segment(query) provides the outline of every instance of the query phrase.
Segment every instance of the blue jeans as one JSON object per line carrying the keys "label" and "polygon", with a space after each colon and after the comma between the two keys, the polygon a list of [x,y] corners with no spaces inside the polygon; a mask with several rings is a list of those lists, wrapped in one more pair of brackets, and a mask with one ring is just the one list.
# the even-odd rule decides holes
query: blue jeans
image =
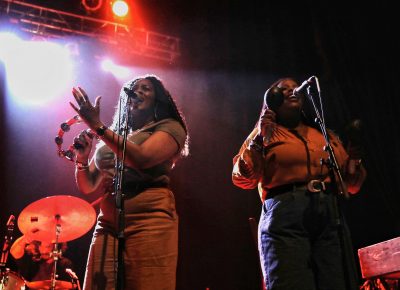
{"label": "blue jeans", "polygon": [[[266,285],[268,290],[287,290],[291,289],[302,290],[333,290],[358,289],[355,266],[348,233],[344,222],[340,222],[343,234],[351,261],[343,260],[341,241],[335,216],[334,203],[336,196],[323,192],[311,193],[303,189],[281,194],[269,199],[264,202],[259,224],[259,249],[262,269]],[[350,286],[346,289],[346,279]],[[342,266],[346,264],[345,272]]]}

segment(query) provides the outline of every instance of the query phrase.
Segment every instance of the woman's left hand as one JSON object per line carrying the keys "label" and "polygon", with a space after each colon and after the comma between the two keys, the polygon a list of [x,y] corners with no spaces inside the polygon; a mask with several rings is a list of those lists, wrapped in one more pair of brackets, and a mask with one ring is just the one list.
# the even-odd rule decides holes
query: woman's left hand
{"label": "woman's left hand", "polygon": [[276,113],[270,109],[265,108],[262,112],[258,123],[259,125],[259,130],[260,134],[265,138],[263,139],[270,139],[272,134],[276,127]]}
{"label": "woman's left hand", "polygon": [[360,189],[366,178],[367,174],[367,172],[363,166],[361,162],[361,159],[357,160],[353,159],[349,159],[347,163],[345,174],[345,180],[346,182],[348,187],[348,191],[353,194],[358,192]]}
{"label": "woman's left hand", "polygon": [[100,120],[100,103],[101,95],[96,98],[94,106],[90,101],[86,93],[81,87],[75,87],[72,89],[72,93],[79,107],[70,102],[71,107],[75,110],[80,117],[90,128],[94,130],[102,125],[102,123]]}

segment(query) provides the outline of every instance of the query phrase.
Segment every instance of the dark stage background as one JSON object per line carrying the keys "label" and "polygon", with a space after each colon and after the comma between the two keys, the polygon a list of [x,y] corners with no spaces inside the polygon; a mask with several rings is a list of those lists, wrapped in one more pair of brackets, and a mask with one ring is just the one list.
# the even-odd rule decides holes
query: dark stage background
{"label": "dark stage background", "polygon": [[[355,249],[400,236],[400,176],[399,166],[400,156],[398,67],[399,31],[392,7],[384,2],[372,6],[352,7],[330,2],[324,4],[306,0],[296,4],[279,4],[274,1],[187,1],[135,1],[146,15],[148,28],[180,37],[182,41],[182,57],[172,64],[155,63],[144,59],[137,61],[121,56],[125,63],[136,67],[132,77],[146,73],[154,73],[160,76],[176,99],[186,116],[191,136],[191,155],[178,163],[173,175],[173,183],[180,220],[180,251],[177,284],[179,290],[243,290],[261,289],[256,249],[248,222],[249,217],[258,218],[261,205],[256,190],[245,191],[234,187],[231,182],[232,159],[255,123],[261,108],[263,94],[272,82],[283,76],[293,76],[302,81],[314,74],[319,78],[328,126],[346,139],[343,128],[354,118],[360,118],[364,124],[365,165],[368,171],[368,178],[360,193],[350,198],[345,204],[343,209],[351,230]],[[96,198],[81,196],[74,185],[73,164],[56,156],[54,138],[61,123],[74,115],[67,102],[72,100],[70,93],[45,107],[33,109],[15,108],[6,99],[4,69],[1,65],[0,72],[1,139],[0,166],[2,178],[0,185],[0,227],[3,234],[9,214],[17,216],[29,204],[43,197],[62,194],[77,196],[89,201]],[[91,96],[102,95],[102,115],[105,123],[110,121],[121,85],[111,75],[92,70],[94,59],[90,58],[91,52],[97,50],[94,45],[87,47],[87,58],[83,59],[75,79]],[[69,243],[68,255],[77,266],[77,273],[82,278],[92,229],[86,235]]]}

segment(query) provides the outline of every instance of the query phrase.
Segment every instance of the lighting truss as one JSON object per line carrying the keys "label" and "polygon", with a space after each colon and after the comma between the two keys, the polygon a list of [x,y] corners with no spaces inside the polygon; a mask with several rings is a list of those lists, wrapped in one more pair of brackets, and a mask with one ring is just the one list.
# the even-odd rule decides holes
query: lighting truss
{"label": "lighting truss", "polygon": [[25,2],[13,0],[0,0],[0,14],[4,14],[10,23],[15,25],[21,30],[38,36],[42,36],[48,38],[61,38],[69,36],[81,36],[91,38],[113,46],[117,49],[123,50],[124,53],[132,53],[138,55],[157,59],[169,62],[174,62],[180,55],[180,40],[179,38],[142,29],[132,28],[125,24],[89,17],[40,6]]}

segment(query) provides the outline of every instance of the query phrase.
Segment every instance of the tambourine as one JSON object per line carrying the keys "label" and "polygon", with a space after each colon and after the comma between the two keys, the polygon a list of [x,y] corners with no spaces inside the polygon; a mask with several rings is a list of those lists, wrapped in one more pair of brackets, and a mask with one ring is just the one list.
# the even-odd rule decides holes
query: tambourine
{"label": "tambourine", "polygon": [[82,122],[79,116],[80,115],[75,115],[75,116],[62,123],[60,126],[60,130],[59,130],[57,135],[55,138],[55,143],[57,144],[58,152],[58,156],[64,158],[65,158],[71,161],[75,161],[75,156],[74,149],[78,149],[73,143],[67,150],[63,150],[61,147],[63,143],[63,137],[64,133],[69,131],[72,125],[81,123]]}

